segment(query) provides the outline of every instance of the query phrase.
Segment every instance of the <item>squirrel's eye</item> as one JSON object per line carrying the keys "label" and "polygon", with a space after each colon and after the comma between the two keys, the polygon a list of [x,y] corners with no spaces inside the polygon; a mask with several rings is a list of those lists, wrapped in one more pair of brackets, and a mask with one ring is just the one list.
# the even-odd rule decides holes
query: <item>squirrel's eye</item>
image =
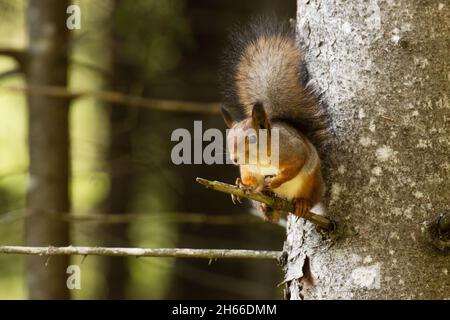
{"label": "squirrel's eye", "polygon": [[257,139],[256,135],[251,135],[249,138],[249,143],[252,144],[256,143]]}

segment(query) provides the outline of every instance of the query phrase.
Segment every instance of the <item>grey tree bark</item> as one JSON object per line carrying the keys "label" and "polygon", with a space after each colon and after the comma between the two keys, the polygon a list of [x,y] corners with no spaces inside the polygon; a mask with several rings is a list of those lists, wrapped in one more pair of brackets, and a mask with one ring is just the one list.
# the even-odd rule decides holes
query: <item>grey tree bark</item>
{"label": "grey tree bark", "polygon": [[[29,170],[28,213],[25,224],[25,236],[27,245],[38,246],[65,246],[69,244],[69,231],[68,224],[61,219],[52,217],[53,214],[64,214],[70,210],[68,184],[70,173],[69,154],[68,111],[68,99],[31,95],[28,97],[29,115]],[[68,2],[60,0],[30,0],[28,6],[27,19],[28,23],[29,49],[27,59],[27,84],[32,85],[46,85],[67,86],[67,57],[69,37],[65,22]],[[66,270],[69,263],[69,256],[53,257],[48,262],[46,257],[30,256],[27,259],[27,280],[30,299],[69,299],[69,294],[66,284]]]}
{"label": "grey tree bark", "polygon": [[[288,224],[286,278],[287,296],[292,299],[450,299],[450,257],[432,248],[425,239],[425,223],[450,208],[449,122],[450,28],[450,5],[449,1],[371,0],[342,1],[330,0],[298,0],[297,28],[301,44],[307,49],[306,58],[311,76],[323,92],[333,123],[333,145],[330,151],[330,160],[325,163],[329,188],[327,198],[329,215],[338,221],[338,230],[330,235],[322,235],[310,224],[290,217]],[[310,271],[315,285],[307,287],[302,279]]]}

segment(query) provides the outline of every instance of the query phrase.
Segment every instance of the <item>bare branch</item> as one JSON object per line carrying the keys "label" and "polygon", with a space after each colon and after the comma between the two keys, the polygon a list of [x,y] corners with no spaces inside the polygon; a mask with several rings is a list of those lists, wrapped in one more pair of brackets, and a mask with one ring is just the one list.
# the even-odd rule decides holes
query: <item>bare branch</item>
{"label": "bare branch", "polygon": [[[295,207],[294,203],[282,198],[278,197],[274,195],[268,195],[260,192],[256,192],[249,189],[240,188],[236,185],[232,185],[217,181],[210,181],[206,179],[201,178],[197,178],[196,181],[201,184],[208,188],[218,191],[226,193],[233,194],[237,196],[247,198],[264,203],[273,208],[287,212],[295,212]],[[327,218],[310,212],[303,218],[314,223],[320,227],[327,230],[331,230],[335,229],[335,223]]]}
{"label": "bare branch", "polygon": [[23,65],[23,63],[25,60],[25,58],[26,52],[23,50],[15,48],[0,48],[0,55],[5,56],[7,56],[15,59],[18,63],[18,64]]}
{"label": "bare branch", "polygon": [[121,248],[99,247],[78,247],[74,246],[62,247],[54,247],[50,246],[46,247],[7,246],[0,246],[0,254],[13,254],[36,255],[44,256],[65,255],[79,255],[86,256],[90,255],[103,256],[122,256],[145,257],[163,257],[186,258],[194,258],[217,259],[221,258],[234,259],[278,259],[282,253],[281,251],[245,250],[223,249],[201,249],[179,248]]}
{"label": "bare branch", "polygon": [[138,96],[129,95],[118,92],[111,91],[79,90],[69,89],[65,87],[41,85],[34,85],[32,86],[1,86],[0,89],[5,90],[32,95],[57,97],[70,99],[84,97],[91,97],[105,102],[121,104],[133,107],[138,107],[171,112],[183,112],[194,113],[217,114],[219,111],[219,103],[213,102],[192,102],[158,99],[146,98]]}

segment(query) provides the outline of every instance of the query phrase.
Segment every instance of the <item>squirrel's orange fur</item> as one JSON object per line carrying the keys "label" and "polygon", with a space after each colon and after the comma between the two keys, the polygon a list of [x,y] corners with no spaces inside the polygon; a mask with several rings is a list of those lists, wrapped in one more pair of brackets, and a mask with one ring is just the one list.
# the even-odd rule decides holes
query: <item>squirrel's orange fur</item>
{"label": "squirrel's orange fur", "polygon": [[[235,46],[230,49],[228,63],[223,79],[224,83],[225,100],[222,110],[225,121],[230,128],[228,144],[231,158],[236,161],[240,160],[241,184],[259,190],[271,191],[279,196],[296,202],[296,215],[302,216],[323,197],[324,185],[321,173],[321,164],[317,149],[323,147],[328,130],[328,123],[324,108],[314,90],[308,82],[306,71],[300,48],[295,39],[293,31],[287,26],[265,18],[253,24],[243,33],[234,33]],[[250,129],[256,130],[263,129],[276,129],[279,133],[279,158],[278,167],[260,163],[252,164],[245,163],[244,159],[238,159],[235,150],[241,143],[247,152],[249,139],[234,140],[234,136],[244,135]],[[258,204],[257,207],[265,213],[269,210],[264,205]],[[257,133],[256,142],[259,146],[259,137]]]}

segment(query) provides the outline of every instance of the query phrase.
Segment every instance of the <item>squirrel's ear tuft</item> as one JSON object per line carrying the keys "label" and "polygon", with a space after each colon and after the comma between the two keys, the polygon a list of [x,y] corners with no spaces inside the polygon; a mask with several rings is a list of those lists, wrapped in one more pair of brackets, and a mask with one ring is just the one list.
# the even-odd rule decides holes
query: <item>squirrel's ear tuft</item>
{"label": "squirrel's ear tuft", "polygon": [[227,109],[223,106],[221,106],[221,113],[225,123],[229,129],[230,128],[234,125],[234,120],[233,120],[231,115]]}
{"label": "squirrel's ear tuft", "polygon": [[253,125],[256,130],[261,129],[270,129],[270,123],[262,103],[258,102],[254,104],[252,111],[252,119]]}

